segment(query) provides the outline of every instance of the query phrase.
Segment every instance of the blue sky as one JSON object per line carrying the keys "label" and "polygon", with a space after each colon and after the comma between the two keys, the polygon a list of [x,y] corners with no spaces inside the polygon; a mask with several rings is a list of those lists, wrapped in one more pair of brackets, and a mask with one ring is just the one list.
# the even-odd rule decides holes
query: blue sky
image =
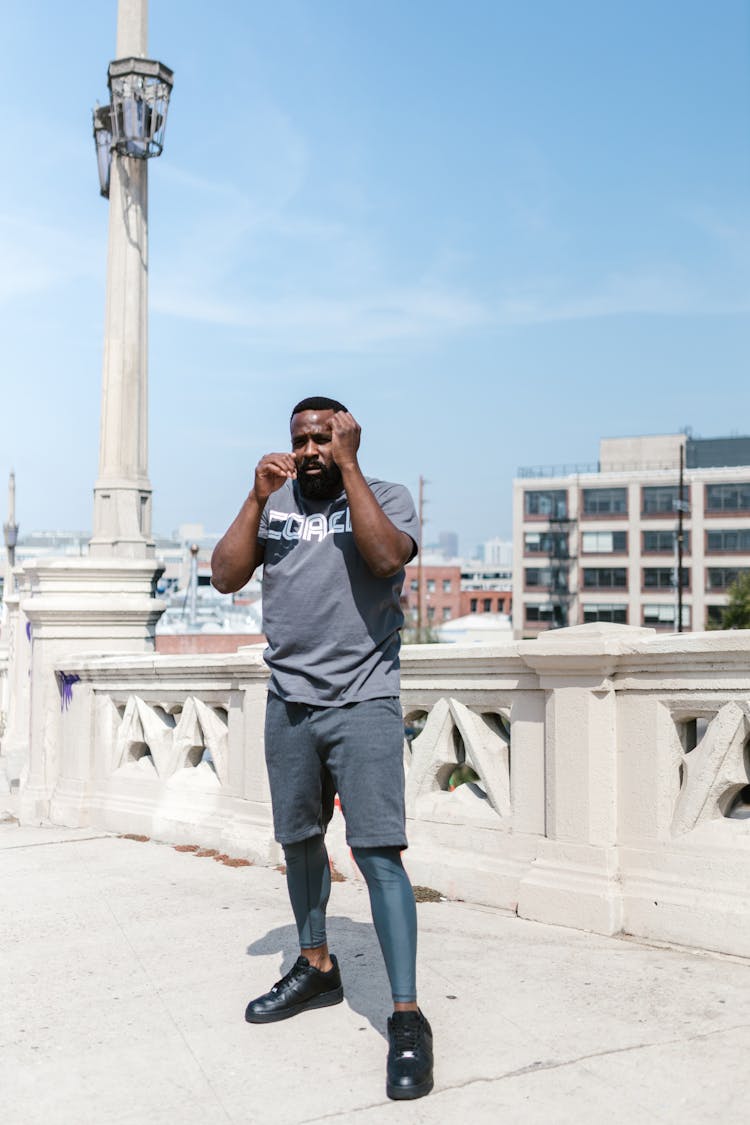
{"label": "blue sky", "polygon": [[[150,165],[150,465],[157,532],[191,520],[222,531],[241,503],[260,455],[286,446],[289,407],[306,393],[328,393],[344,400],[363,426],[361,461],[366,472],[417,487],[420,472],[429,480],[426,539],[453,528],[466,552],[491,535],[511,535],[511,481],[519,465],[596,460],[599,436],[676,431],[689,424],[701,436],[750,431],[750,4],[745,0],[626,0],[516,3],[503,0],[290,0],[202,3],[195,0],[151,0],[149,53],[175,69],[175,83],[163,156]],[[116,3],[2,4],[6,51],[0,104],[6,154],[0,185],[0,332],[3,343],[0,479],[15,467],[20,528],[89,528],[97,460],[108,205],[99,196],[89,109],[106,95],[106,68],[115,51]]]}

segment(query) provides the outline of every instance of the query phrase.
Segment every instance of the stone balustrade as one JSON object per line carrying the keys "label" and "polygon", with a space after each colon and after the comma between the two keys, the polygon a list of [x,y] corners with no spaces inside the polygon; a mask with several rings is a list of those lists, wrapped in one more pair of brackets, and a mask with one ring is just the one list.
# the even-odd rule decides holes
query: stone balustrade
{"label": "stone balustrade", "polygon": [[[750,631],[665,636],[629,626],[595,625],[562,630],[506,646],[414,646],[403,649],[402,672],[409,849],[405,858],[412,880],[448,895],[513,910],[530,919],[750,956]],[[145,835],[177,843],[194,843],[270,865],[283,859],[273,837],[262,741],[267,673],[258,646],[215,656],[74,655],[58,664],[59,726],[46,741],[44,769],[32,763],[31,775],[48,779],[50,816],[56,822]],[[346,877],[357,877],[338,812],[328,835],[334,864]]]}

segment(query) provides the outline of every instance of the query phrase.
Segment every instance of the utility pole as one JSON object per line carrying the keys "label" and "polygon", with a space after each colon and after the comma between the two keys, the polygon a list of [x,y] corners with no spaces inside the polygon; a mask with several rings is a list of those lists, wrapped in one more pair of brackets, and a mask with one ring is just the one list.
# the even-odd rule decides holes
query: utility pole
{"label": "utility pole", "polygon": [[422,561],[424,514],[424,490],[425,478],[420,474],[419,480],[418,509],[419,533],[417,564],[417,580],[418,584],[417,601],[417,643],[421,643],[423,632],[423,566]]}
{"label": "utility pole", "polygon": [[683,630],[683,583],[682,578],[683,572],[684,536],[684,513],[687,506],[684,501],[684,446],[680,445],[679,478],[678,511],[677,554],[677,601],[678,617],[677,630],[681,634]]}

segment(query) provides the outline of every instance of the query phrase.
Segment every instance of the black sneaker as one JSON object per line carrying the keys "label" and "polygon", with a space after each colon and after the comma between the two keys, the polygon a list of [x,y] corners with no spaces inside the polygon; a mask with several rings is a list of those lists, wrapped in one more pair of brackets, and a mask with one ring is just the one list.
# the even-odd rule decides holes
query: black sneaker
{"label": "black sneaker", "polygon": [[433,1044],[431,1026],[421,1011],[396,1011],[388,1021],[389,1050],[387,1065],[387,1080],[386,1091],[389,1098],[397,1100],[419,1098],[429,1093],[433,1087]]}
{"label": "black sneaker", "polygon": [[251,1001],[246,1010],[245,1019],[251,1023],[267,1023],[289,1018],[305,1010],[335,1005],[343,1001],[343,989],[338,964],[335,956],[331,955],[333,966],[329,971],[324,972],[312,966],[304,956],[299,957],[289,972],[273,986],[269,992]]}

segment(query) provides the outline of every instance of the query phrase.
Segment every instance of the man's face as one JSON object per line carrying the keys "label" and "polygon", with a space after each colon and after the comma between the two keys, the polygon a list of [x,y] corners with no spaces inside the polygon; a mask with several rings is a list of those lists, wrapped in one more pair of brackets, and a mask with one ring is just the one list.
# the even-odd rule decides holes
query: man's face
{"label": "man's face", "polygon": [[334,412],[330,410],[306,410],[294,415],[291,421],[292,450],[297,468],[297,476],[302,494],[307,499],[333,499],[339,495],[342,485],[341,473],[332,457],[331,434],[328,423]]}

